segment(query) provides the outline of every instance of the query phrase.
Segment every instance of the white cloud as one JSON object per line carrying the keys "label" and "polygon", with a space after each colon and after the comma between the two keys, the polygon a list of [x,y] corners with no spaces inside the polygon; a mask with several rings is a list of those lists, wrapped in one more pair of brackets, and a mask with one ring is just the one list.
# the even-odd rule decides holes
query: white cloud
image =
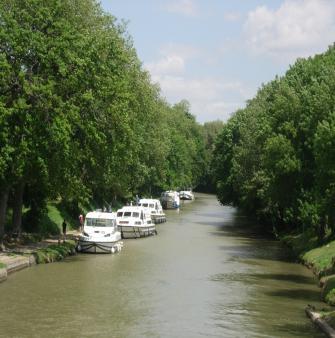
{"label": "white cloud", "polygon": [[179,56],[175,55],[170,55],[163,58],[157,62],[146,63],[145,68],[152,74],[179,74],[183,72],[184,70],[185,63],[183,58]]}
{"label": "white cloud", "polygon": [[331,0],[285,0],[281,6],[276,10],[271,10],[265,6],[261,6],[248,13],[247,21],[244,26],[244,32],[248,45],[254,53],[266,55],[285,61],[291,62],[298,57],[306,57],[324,51],[329,45],[333,43],[335,34],[335,1]]}
{"label": "white cloud", "polygon": [[190,70],[190,62],[196,60],[201,63],[205,62],[204,60],[208,55],[204,52],[192,46],[176,44],[170,44],[162,46],[159,52],[160,58],[154,62],[146,63],[144,66],[150,73],[153,82],[158,83],[162,91],[163,96],[172,104],[184,99],[188,100],[191,105],[191,111],[197,118],[198,122],[203,122],[216,119],[227,120],[232,112],[243,106],[246,100],[251,98],[254,93],[239,81],[228,81],[223,78],[216,76],[194,76]]}
{"label": "white cloud", "polygon": [[182,74],[185,70],[185,63],[191,58],[195,57],[200,53],[197,49],[192,46],[177,44],[171,44],[171,43],[162,46],[159,51],[160,59],[156,61],[152,62],[148,62],[143,65],[153,76],[158,75],[175,75]]}
{"label": "white cloud", "polygon": [[189,78],[184,74],[177,76],[173,76],[165,74],[152,74],[152,81],[159,83],[162,93],[170,103],[176,103],[183,99],[189,100],[191,107],[191,111],[197,118],[198,122],[203,122],[216,119],[227,120],[231,114],[239,108],[243,107],[247,99],[251,98],[253,93],[239,82],[226,82],[224,79],[211,77],[207,78]]}
{"label": "white cloud", "polygon": [[175,13],[180,14],[186,16],[193,17],[198,16],[199,12],[194,0],[173,0],[175,1],[170,1],[165,7],[166,10],[172,13]]}

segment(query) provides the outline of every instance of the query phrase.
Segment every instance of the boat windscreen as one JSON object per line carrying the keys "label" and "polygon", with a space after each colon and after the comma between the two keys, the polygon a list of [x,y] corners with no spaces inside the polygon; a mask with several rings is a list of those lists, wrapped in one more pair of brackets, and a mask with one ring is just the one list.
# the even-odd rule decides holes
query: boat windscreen
{"label": "boat windscreen", "polygon": [[122,216],[127,217],[131,217],[131,212],[124,212],[124,215]]}
{"label": "boat windscreen", "polygon": [[154,204],[150,204],[149,206],[150,208],[154,208]]}
{"label": "boat windscreen", "polygon": [[139,216],[139,212],[133,212],[132,215],[134,218],[138,218]]}
{"label": "boat windscreen", "polygon": [[117,217],[122,217],[123,213],[124,212],[117,212]]}
{"label": "boat windscreen", "polygon": [[115,226],[115,220],[113,219],[100,219],[90,218],[86,218],[86,226],[99,227],[110,227]]}

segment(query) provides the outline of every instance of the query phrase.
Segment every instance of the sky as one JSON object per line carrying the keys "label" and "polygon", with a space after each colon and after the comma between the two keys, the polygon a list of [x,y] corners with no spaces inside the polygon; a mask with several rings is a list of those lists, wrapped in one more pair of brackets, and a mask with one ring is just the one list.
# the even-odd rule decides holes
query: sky
{"label": "sky", "polygon": [[262,85],[274,79],[276,75],[282,76],[297,58],[312,56],[325,51],[335,40],[335,0],[158,0],[102,0],[100,5],[119,20],[127,21],[127,30],[133,40],[134,46],[145,70],[150,71],[152,82],[159,84],[162,96],[172,105],[186,98],[191,106],[191,113],[195,115],[198,122],[202,123],[219,119],[225,122],[237,109],[245,107],[246,101],[252,99]]}

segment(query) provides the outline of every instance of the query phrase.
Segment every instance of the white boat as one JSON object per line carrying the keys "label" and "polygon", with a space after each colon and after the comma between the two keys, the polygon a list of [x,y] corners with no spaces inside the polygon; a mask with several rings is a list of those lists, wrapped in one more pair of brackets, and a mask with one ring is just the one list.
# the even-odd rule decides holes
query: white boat
{"label": "white boat", "polygon": [[161,199],[162,207],[165,209],[178,209],[180,206],[180,200],[178,192],[174,191],[166,191],[161,194]]}
{"label": "white boat", "polygon": [[83,231],[79,238],[77,246],[77,250],[82,252],[101,253],[112,253],[119,252],[122,248],[123,244],[121,241],[121,235],[120,231],[118,231],[116,223],[116,213],[111,213],[105,212],[96,211],[87,213],[85,219]]}
{"label": "white boat", "polygon": [[179,192],[179,196],[181,200],[194,200],[195,198],[195,197],[191,189],[186,189],[188,190],[184,190]]}
{"label": "white boat", "polygon": [[155,223],[152,220],[150,215],[146,209],[142,207],[138,206],[125,206],[118,210],[116,219],[118,228],[120,230],[122,238],[135,238],[144,237],[152,235],[157,234]]}
{"label": "white boat", "polygon": [[163,211],[160,201],[157,199],[140,199],[138,205],[146,209],[147,211],[150,215],[155,224],[160,223],[166,222],[166,216],[164,212]]}

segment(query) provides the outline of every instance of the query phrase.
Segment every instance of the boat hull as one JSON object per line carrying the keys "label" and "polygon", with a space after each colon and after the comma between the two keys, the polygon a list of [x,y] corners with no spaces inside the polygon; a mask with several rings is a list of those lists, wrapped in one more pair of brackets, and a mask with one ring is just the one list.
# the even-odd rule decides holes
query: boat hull
{"label": "boat hull", "polygon": [[123,244],[121,241],[112,242],[108,242],[83,240],[79,239],[77,246],[77,250],[83,253],[116,253],[120,251],[121,251]]}
{"label": "boat hull", "polygon": [[194,197],[188,196],[184,195],[186,196],[180,196],[180,199],[183,200],[194,200]]}
{"label": "boat hull", "polygon": [[156,224],[162,223],[166,222],[166,218],[165,214],[160,215],[154,214],[156,215],[151,215],[152,221]]}
{"label": "boat hull", "polygon": [[177,209],[181,206],[180,205],[178,202],[174,201],[162,201],[162,205],[163,209]]}
{"label": "boat hull", "polygon": [[195,198],[193,193],[191,192],[185,191],[181,191],[179,194],[180,200],[194,200]]}
{"label": "boat hull", "polygon": [[119,225],[119,230],[121,233],[122,238],[126,239],[131,238],[135,238],[146,237],[157,234],[156,228],[155,225],[145,226],[131,226]]}

